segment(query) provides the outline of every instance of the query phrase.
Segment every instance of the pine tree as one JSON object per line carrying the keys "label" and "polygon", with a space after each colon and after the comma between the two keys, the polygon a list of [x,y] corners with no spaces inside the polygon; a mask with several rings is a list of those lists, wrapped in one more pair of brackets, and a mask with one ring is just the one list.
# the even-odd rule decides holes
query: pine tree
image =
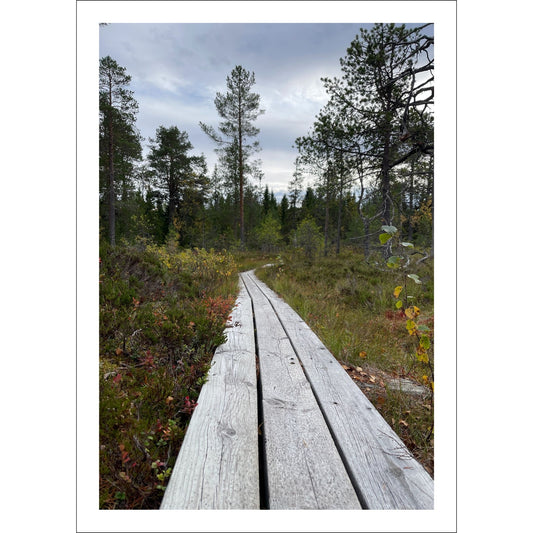
{"label": "pine tree", "polygon": [[257,141],[249,143],[251,139],[259,134],[259,129],[252,124],[264,111],[259,108],[260,102],[260,96],[250,91],[255,82],[255,74],[247,71],[241,66],[236,66],[226,80],[228,90],[225,94],[217,93],[214,101],[218,114],[223,120],[219,125],[219,135],[213,127],[200,122],[201,129],[220,146],[225,145],[234,145],[238,154],[236,162],[238,170],[240,238],[241,246],[244,246],[245,237],[244,218],[244,203],[245,173],[246,163],[251,154],[259,150],[259,145]]}
{"label": "pine tree", "polygon": [[422,33],[426,25],[411,29],[393,24],[375,24],[371,30],[363,29],[351,44],[345,57],[340,59],[342,74],[342,79],[323,79],[327,91],[331,96],[330,104],[352,129],[352,147],[345,150],[352,153],[364,152],[366,167],[374,167],[379,174],[382,202],[382,222],[389,226],[392,221],[392,169],[413,157],[433,154],[433,140],[426,123],[421,127],[413,127],[420,123],[433,102],[433,74],[434,62],[432,56],[433,38]]}
{"label": "pine tree", "polygon": [[131,81],[131,76],[127,75],[124,67],[119,66],[117,62],[110,57],[100,58],[99,77],[100,145],[100,163],[101,175],[106,177],[101,182],[101,195],[105,197],[105,203],[107,207],[107,216],[100,216],[107,221],[108,238],[111,245],[115,245],[116,239],[116,224],[117,196],[119,192],[116,184],[121,183],[122,197],[128,193],[128,180],[132,179],[133,162],[142,159],[141,144],[141,137],[135,126],[138,105],[133,96],[133,92],[127,88]]}

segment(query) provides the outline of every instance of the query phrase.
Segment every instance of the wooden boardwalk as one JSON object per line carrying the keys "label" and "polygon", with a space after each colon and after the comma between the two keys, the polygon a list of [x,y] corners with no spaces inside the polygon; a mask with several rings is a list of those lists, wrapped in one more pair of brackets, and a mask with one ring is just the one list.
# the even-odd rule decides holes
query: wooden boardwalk
{"label": "wooden boardwalk", "polygon": [[250,272],[241,274],[241,290],[227,330],[227,342],[216,350],[208,380],[202,390],[162,503],[163,509],[433,509],[433,481],[324,345],[293,309]]}

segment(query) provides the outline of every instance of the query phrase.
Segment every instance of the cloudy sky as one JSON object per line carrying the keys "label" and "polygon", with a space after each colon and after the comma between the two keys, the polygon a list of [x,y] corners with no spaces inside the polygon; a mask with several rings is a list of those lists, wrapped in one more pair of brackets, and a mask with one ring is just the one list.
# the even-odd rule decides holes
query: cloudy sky
{"label": "cloudy sky", "polygon": [[328,101],[320,77],[340,75],[340,59],[363,25],[370,28],[371,24],[309,23],[224,23],[216,24],[196,23],[174,24],[112,23],[100,28],[100,58],[109,55],[125,68],[132,78],[131,87],[139,104],[137,125],[146,141],[154,136],[158,126],[175,126],[187,132],[196,153],[205,153],[211,172],[216,161],[215,144],[200,130],[199,121],[215,126],[220,122],[214,104],[216,91],[226,93],[226,78],[237,64],[255,73],[256,84],[253,89],[261,98],[261,106],[266,112],[255,121],[260,130],[258,137],[262,150],[258,156],[262,160],[263,182],[276,192],[285,190],[294,170],[294,162],[297,152],[293,147],[296,137],[307,134],[320,108]]}

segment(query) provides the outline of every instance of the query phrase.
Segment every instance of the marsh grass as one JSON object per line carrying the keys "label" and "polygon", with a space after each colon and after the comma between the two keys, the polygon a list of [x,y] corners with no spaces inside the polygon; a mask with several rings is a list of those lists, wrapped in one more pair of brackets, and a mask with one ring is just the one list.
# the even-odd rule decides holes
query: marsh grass
{"label": "marsh grass", "polygon": [[[308,261],[303,255],[294,252],[282,254],[275,266],[257,269],[256,274],[292,306],[317,334],[336,358],[348,368],[361,367],[369,375],[382,373],[384,387],[365,386],[361,388],[409,448],[432,475],[433,471],[433,414],[432,393],[429,386],[427,395],[422,397],[395,390],[387,386],[387,380],[406,378],[422,386],[428,385],[428,365],[416,360],[416,340],[407,333],[405,316],[395,308],[394,288],[405,281],[404,274],[397,270],[389,270],[378,255],[367,263],[357,251],[346,250],[339,254]],[[433,277],[432,264],[426,261],[410,271],[418,274],[423,283],[419,285],[412,283],[408,284],[409,301],[421,309],[419,321],[433,328]]]}

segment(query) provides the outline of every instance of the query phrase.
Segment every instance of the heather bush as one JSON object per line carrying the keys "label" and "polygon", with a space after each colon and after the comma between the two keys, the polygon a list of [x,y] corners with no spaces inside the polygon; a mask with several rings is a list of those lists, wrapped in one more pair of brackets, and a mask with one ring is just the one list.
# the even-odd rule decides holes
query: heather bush
{"label": "heather bush", "polygon": [[158,508],[165,488],[216,347],[224,341],[224,328],[237,294],[237,275],[234,260],[229,254],[198,249],[184,250],[170,244],[165,246],[145,245],[108,247],[104,244],[101,248],[100,271],[100,509],[147,509]]}

